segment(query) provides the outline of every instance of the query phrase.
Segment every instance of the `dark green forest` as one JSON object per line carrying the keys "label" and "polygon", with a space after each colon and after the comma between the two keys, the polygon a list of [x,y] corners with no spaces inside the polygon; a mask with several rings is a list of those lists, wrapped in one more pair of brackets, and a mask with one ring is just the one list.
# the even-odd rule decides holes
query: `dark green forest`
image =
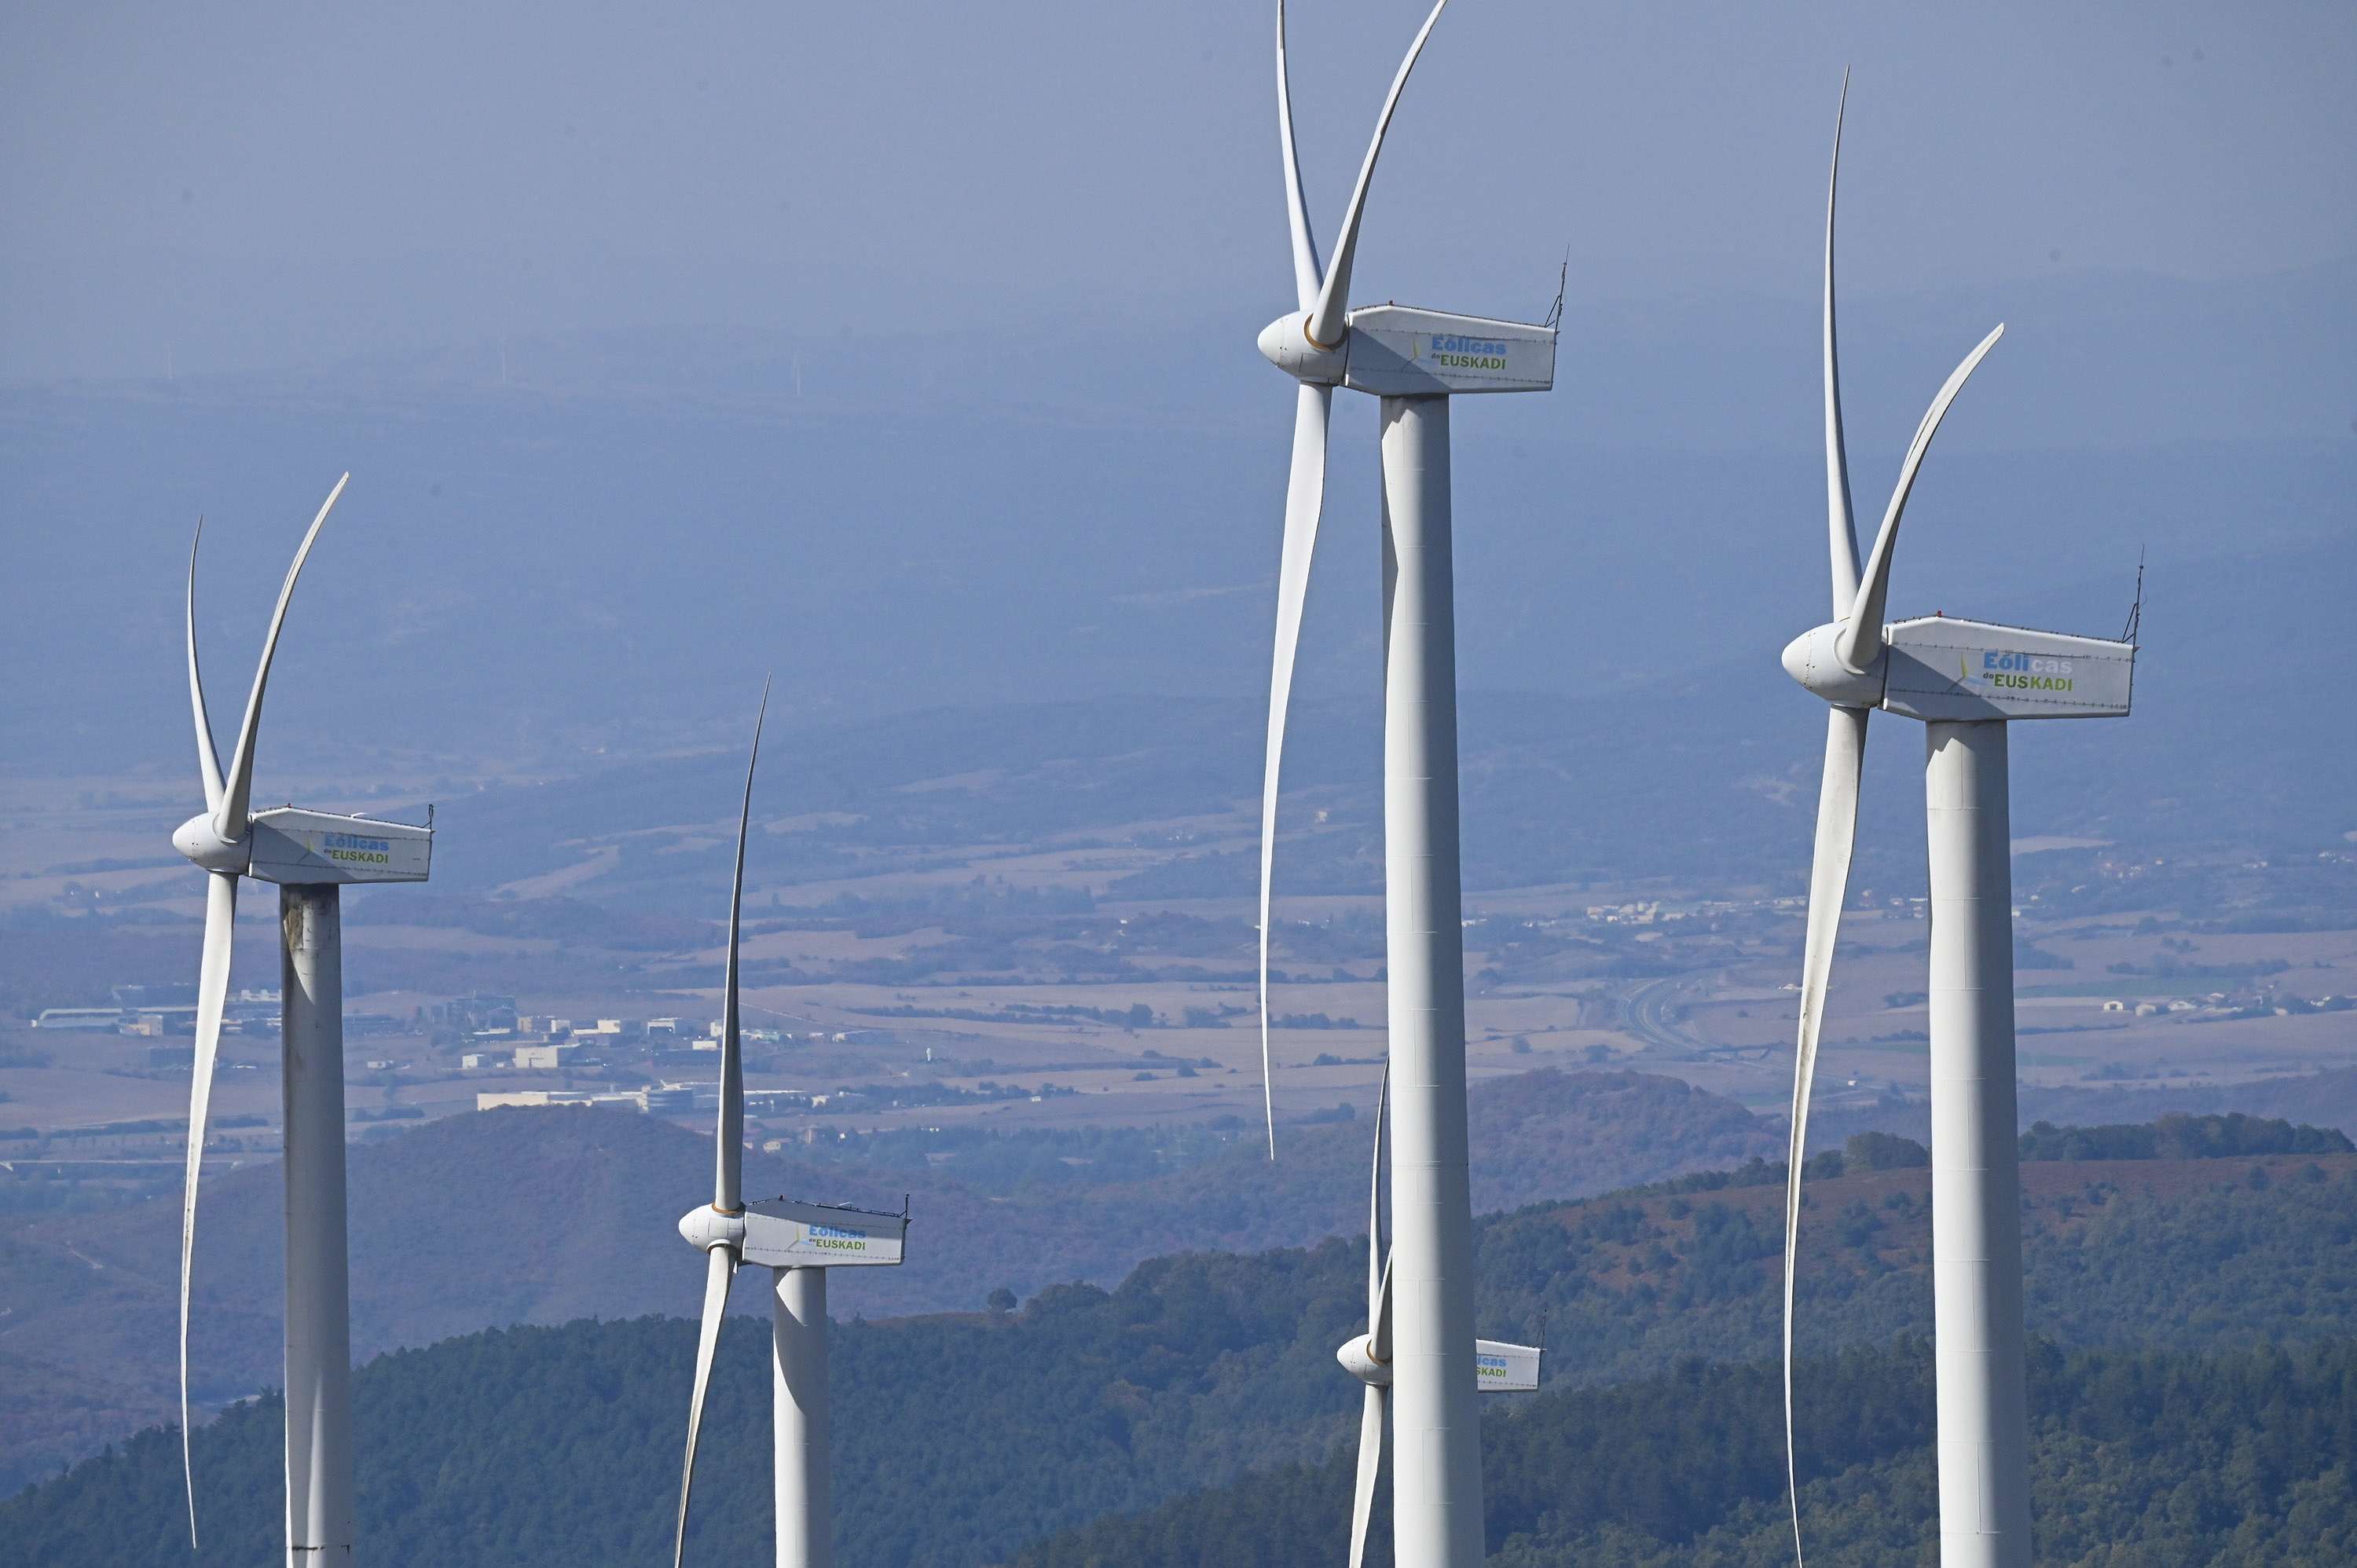
{"label": "dark green forest", "polygon": [[[1260,1561],[1299,1562],[1327,1555],[1349,1490],[1333,1456],[1353,1429],[1358,1389],[1331,1358],[1363,1310],[1363,1245],[1336,1240],[1312,1249],[1152,1260],[1114,1287],[1050,1286],[1015,1310],[838,1324],[834,1342],[839,1556],[846,1568],[1004,1562],[1189,1562],[1190,1530],[1233,1543],[1279,1512],[1292,1545]],[[2221,1517],[2248,1513],[2289,1541],[2341,1527],[2352,1403],[2346,1337],[2357,1305],[2357,1155],[2273,1153],[2210,1159],[2045,1162],[2023,1167],[2030,1325],[2040,1336],[2041,1500],[2123,1541],[2167,1534],[2209,1562]],[[1490,1405],[1494,1539],[1501,1561],[1748,1562],[1774,1544],[1781,1429],[1772,1402],[1780,1187],[1694,1181],[1489,1218],[1479,1228],[1480,1326],[1491,1336],[1547,1336],[1549,1393]],[[656,1317],[479,1333],[371,1361],[357,1380],[363,1531],[377,1560],[451,1567],[647,1563],[666,1550],[692,1354],[693,1325]],[[1821,1369],[1803,1383],[1803,1439],[1823,1562],[1907,1560],[1921,1542],[1878,1533],[1930,1516],[1929,1399],[1918,1338],[1929,1331],[1927,1175],[1896,1142],[1858,1141],[1809,1191],[1801,1344]],[[0,1561],[53,1567],[188,1561],[175,1434],[157,1428],[0,1505]],[[765,1560],[769,1510],[766,1333],[738,1317],[724,1336],[696,1498],[701,1561]],[[275,1562],[282,1412],[264,1396],[199,1429],[195,1454],[209,1563]],[[2251,1448],[2253,1407],[2340,1426],[2298,1433],[2298,1462]],[[2161,1422],[2139,1448],[2115,1407]],[[759,1304],[758,1270],[738,1281],[738,1309]]]}
{"label": "dark green forest", "polygon": [[[2125,1351],[2061,1352],[2045,1340],[2033,1345],[2030,1372],[2036,1553],[2040,1563],[2076,1568],[2346,1564],[2357,1556],[2357,1342],[2341,1340],[2290,1351],[2270,1348],[2209,1356]],[[1534,1399],[1517,1417],[1484,1423],[1487,1549],[1502,1568],[1780,1568],[1792,1560],[1785,1503],[1779,1369],[1689,1361],[1654,1379]],[[1801,1369],[1798,1402],[1806,1560],[1833,1568],[1938,1562],[1930,1346],[1912,1339]],[[1348,1537],[1352,1457],[1342,1453],[1318,1464],[1287,1466],[1146,1512],[1071,1530],[1017,1554],[1016,1568],[1272,1568],[1336,1558]],[[1386,1502],[1379,1496],[1369,1561],[1387,1558]]]}
{"label": "dark green forest", "polygon": [[[1229,1142],[1154,1127],[952,1138],[938,1151],[918,1136],[748,1154],[745,1187],[897,1210],[908,1193],[916,1217],[909,1263],[846,1282],[834,1306],[880,1317],[978,1309],[1002,1287],[1023,1296],[1076,1279],[1113,1286],[1147,1259],[1197,1250],[1250,1252],[1357,1233],[1363,1226],[1371,1129],[1364,1122],[1287,1128],[1282,1181],[1247,1133]],[[542,1106],[444,1118],[351,1152],[350,1178],[354,1352],[362,1359],[492,1326],[694,1313],[700,1273],[674,1228],[680,1211],[710,1189],[710,1134],[637,1113]],[[177,1175],[165,1196],[113,1212],[102,1226],[56,1218],[0,1228],[0,1496],[175,1409],[176,1272],[154,1264],[177,1255],[181,1215]],[[1738,1103],[1657,1075],[1540,1070],[1479,1084],[1469,1098],[1476,1208],[1499,1210],[1739,1162],[1779,1140]],[[260,1158],[207,1179],[197,1239],[191,1349],[193,1395],[208,1412],[277,1380],[280,1355],[282,1175],[274,1162]],[[523,1227],[481,1226],[485,1212],[533,1216]],[[749,1293],[737,1310],[767,1315]]]}
{"label": "dark green forest", "polygon": [[2341,1131],[2233,1113],[2201,1115],[2166,1115],[2148,1124],[2119,1124],[2087,1127],[2059,1127],[2049,1122],[2038,1122],[2019,1135],[2019,1156],[2027,1160],[2197,1159],[2278,1153],[2310,1154],[2351,1152],[2352,1144]]}

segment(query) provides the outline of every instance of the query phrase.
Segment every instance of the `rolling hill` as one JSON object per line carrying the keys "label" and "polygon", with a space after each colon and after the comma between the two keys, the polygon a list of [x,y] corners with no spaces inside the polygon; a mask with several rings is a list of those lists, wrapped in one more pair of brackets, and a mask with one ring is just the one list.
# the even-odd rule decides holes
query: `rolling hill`
{"label": "rolling hill", "polygon": [[[354,1353],[362,1357],[495,1326],[694,1312],[701,1276],[673,1225],[709,1188],[709,1137],[632,1113],[553,1107],[452,1117],[350,1153]],[[1063,1281],[1114,1284],[1145,1258],[1187,1249],[1254,1250],[1362,1233],[1368,1131],[1349,1124],[1301,1129],[1274,1171],[1249,1140],[1200,1164],[1146,1179],[1043,1187],[969,1182],[952,1166],[905,1172],[852,1163],[748,1155],[747,1188],[896,1208],[908,1190],[916,1218],[909,1264],[845,1283],[835,1310],[880,1316],[976,1308],[995,1287],[1028,1294]],[[104,1215],[43,1220],[0,1232],[0,1482],[19,1483],[174,1410],[178,1201],[166,1197]],[[1473,1093],[1476,1206],[1488,1210],[1642,1182],[1774,1151],[1780,1141],[1738,1105],[1672,1079],[1639,1074],[1541,1072],[1483,1085]],[[251,1393],[279,1376],[280,1170],[274,1161],[209,1176],[199,1222],[191,1352],[195,1395],[206,1405]]]}
{"label": "rolling hill", "polygon": [[[2349,1561],[2357,1549],[2357,1498],[2347,1468],[2357,1456],[2357,1342],[2338,1340],[2289,1354],[2262,1349],[2207,1357],[2112,1350],[2062,1355],[2049,1343],[2035,1346],[2030,1381],[2035,1543],[2040,1563],[2092,1568],[2121,1563],[2317,1564]],[[1508,1568],[1779,1568],[1793,1560],[1792,1525],[1784,1500],[1780,1374],[1774,1366],[1691,1366],[1618,1388],[1538,1399],[1520,1418],[1486,1424],[1483,1455],[1489,1562]],[[1930,1348],[1914,1341],[1805,1368],[1802,1408],[1824,1436],[1804,1463],[1801,1506],[1808,1562],[1834,1568],[1934,1562],[1939,1549]],[[1063,1532],[1014,1556],[1015,1568],[1173,1568],[1206,1563],[1271,1568],[1329,1557],[1347,1536],[1350,1456],[1290,1466],[1142,1513]],[[1368,1560],[1385,1561],[1387,1502],[1379,1497]]]}
{"label": "rolling hill", "polygon": [[[1016,1311],[841,1322],[834,1344],[839,1543],[845,1565],[1198,1562],[1205,1532],[1264,1543],[1235,1562],[1293,1563],[1322,1552],[1347,1489],[1319,1467],[1351,1428],[1356,1390],[1330,1359],[1361,1306],[1363,1253],[1340,1239],[1306,1250],[1157,1258],[1114,1286],[1051,1285]],[[2357,1154],[2036,1162],[2024,1168],[2030,1323],[2053,1348],[2040,1354],[2043,1506],[2131,1541],[2208,1541],[2235,1507],[2282,1529],[2253,1544],[2296,1563],[2294,1530],[2346,1529],[2348,1501],[2330,1474],[2351,1454],[2349,1328],[2357,1283]],[[1773,1538],[1778,1425],[1771,1405],[1776,1287],[1774,1168],[1757,1165],[1488,1218],[1478,1235],[1481,1324],[1493,1335],[1548,1334],[1550,1393],[1492,1410],[1493,1544],[1533,1565],[1605,1545],[1632,1564],[1705,1541],[1721,1563],[1760,1562]],[[481,1332],[370,1362],[358,1380],[363,1528],[384,1558],[458,1567],[643,1561],[664,1548],[694,1327],[686,1321],[648,1318]],[[1860,1157],[1812,1183],[1803,1346],[1824,1362],[1802,1412],[1806,1478],[1839,1562],[1915,1550],[1927,1477],[1921,1336],[1929,1326],[1927,1170]],[[177,1444],[157,1428],[0,1506],[0,1541],[48,1568],[184,1557]],[[765,1337],[740,1322],[725,1334],[697,1517],[705,1549],[758,1552],[767,1495]],[[211,1561],[266,1558],[275,1523],[280,1412],[269,1397],[241,1403],[197,1434]]]}

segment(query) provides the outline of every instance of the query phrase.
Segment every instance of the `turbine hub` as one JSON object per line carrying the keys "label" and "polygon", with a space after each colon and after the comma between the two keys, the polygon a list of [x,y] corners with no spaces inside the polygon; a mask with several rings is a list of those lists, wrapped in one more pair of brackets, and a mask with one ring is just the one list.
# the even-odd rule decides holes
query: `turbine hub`
{"label": "turbine hub", "polygon": [[250,840],[242,838],[235,842],[225,841],[217,833],[210,812],[195,815],[176,829],[171,838],[174,847],[195,865],[210,872],[241,874],[247,871],[251,850]]}
{"label": "turbine hub", "polygon": [[716,1247],[726,1247],[741,1256],[746,1232],[746,1220],[743,1211],[726,1215],[707,1204],[692,1210],[680,1219],[678,1229],[683,1239],[699,1251],[707,1252]]}
{"label": "turbine hub", "polygon": [[1392,1380],[1392,1369],[1388,1361],[1380,1359],[1375,1356],[1371,1335],[1362,1334],[1349,1340],[1337,1349],[1336,1358],[1342,1367],[1362,1381],[1372,1386],[1388,1386]]}
{"label": "turbine hub", "polygon": [[1878,655],[1865,671],[1852,671],[1842,663],[1835,647],[1844,624],[1836,622],[1820,626],[1792,639],[1781,652],[1782,668],[1796,682],[1829,703],[1848,707],[1878,707],[1884,696],[1887,655]]}
{"label": "turbine hub", "polygon": [[1279,317],[1264,328],[1256,340],[1260,352],[1275,365],[1301,381],[1315,384],[1337,384],[1344,379],[1347,359],[1342,343],[1327,349],[1313,343],[1307,335],[1307,315],[1297,313]]}

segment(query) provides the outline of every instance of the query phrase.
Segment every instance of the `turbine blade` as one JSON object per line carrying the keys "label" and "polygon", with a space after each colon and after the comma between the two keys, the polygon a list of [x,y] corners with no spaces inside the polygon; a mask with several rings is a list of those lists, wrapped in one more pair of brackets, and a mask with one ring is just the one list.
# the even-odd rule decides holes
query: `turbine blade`
{"label": "turbine blade", "polygon": [[1276,27],[1276,62],[1280,140],[1286,183],[1291,247],[1298,307],[1307,313],[1315,304],[1324,271],[1315,248],[1297,157],[1290,102],[1286,51],[1286,13],[1283,0],[1278,0]]}
{"label": "turbine blade", "polygon": [[1258,956],[1258,982],[1265,1115],[1270,1159],[1275,1158],[1268,1004],[1268,960],[1270,938],[1270,894],[1276,799],[1291,684],[1310,567],[1322,506],[1331,388],[1302,383],[1297,392],[1297,418],[1281,550],[1278,600],[1266,739],[1261,820]]}
{"label": "turbine blade", "polygon": [[1802,1171],[1806,1151],[1806,1124],[1829,979],[1854,848],[1863,751],[1870,710],[1838,705],[1830,710],[1808,904],[1793,1092],[1789,1128],[1783,1285],[1783,1380],[1788,1470],[1797,1559],[1800,1542],[1792,1398],[1794,1287]]}
{"label": "turbine blade", "polygon": [[1364,1389],[1354,1491],[1351,1548],[1349,1561],[1350,1568],[1361,1568],[1367,1532],[1381,1465],[1388,1389],[1372,1383]]}
{"label": "turbine blade", "polygon": [[683,1556],[684,1537],[697,1444],[717,1337],[737,1262],[726,1246],[714,1246],[707,1253],[707,1278],[701,1319],[695,1374],[690,1411],[675,1540],[674,1568],[680,1568]]}
{"label": "turbine blade", "polygon": [[2001,323],[1960,364],[1939,391],[1912,439],[1856,596],[1835,646],[1836,656],[1852,671],[1864,671],[1883,648],[1882,625],[1898,526],[1921,463],[1945,413],[1974,370],[2004,334]]}
{"label": "turbine blade", "polygon": [[1350,201],[1329,266],[1305,328],[1310,342],[1321,348],[1338,347],[1341,341],[1352,267],[1364,204],[1380,150],[1404,86],[1448,0],[1438,0],[1410,47],[1391,85]]}
{"label": "turbine blade", "polygon": [[1839,154],[1849,74],[1846,68],[1837,115],[1826,206],[1822,322],[1824,431],[1833,615],[1837,618],[1846,613],[1856,599],[1860,575],[1859,554],[1852,512],[1841,407],[1836,350],[1835,239]]}
{"label": "turbine blade", "polygon": [[766,678],[745,783],[730,904],[725,976],[721,1070],[716,1137],[716,1209],[733,1214],[742,1209],[741,1176],[743,1129],[743,1079],[740,1044],[739,948],[743,882],[751,798],[770,685]]}
{"label": "turbine blade", "polygon": [[262,705],[274,650],[296,580],[324,523],[350,478],[348,472],[340,478],[314,519],[285,576],[273,615],[227,776],[223,797],[215,810],[214,831],[224,841],[234,843],[247,832],[254,756]]}
{"label": "turbine blade", "polygon": [[1387,1256],[1381,1219],[1380,1194],[1383,1151],[1383,1122],[1388,1082],[1388,1063],[1380,1080],[1375,1119],[1374,1151],[1371,1175],[1370,1197],[1368,1281],[1369,1328],[1372,1333],[1381,1306],[1383,1282],[1382,1263]]}
{"label": "turbine blade", "polygon": [[1389,1362],[1391,1355],[1390,1326],[1389,1320],[1391,1306],[1390,1281],[1392,1266],[1392,1254],[1387,1245],[1384,1251],[1382,1273],[1377,1283],[1369,1332],[1371,1351],[1378,1361]]}
{"label": "turbine blade", "polygon": [[179,1299],[179,1368],[181,1434],[192,1550],[197,1546],[188,1395],[188,1334],[193,1233],[210,1088],[229,978],[234,931],[237,878],[227,873],[208,874],[207,909],[200,961],[189,1121],[185,1165]]}
{"label": "turbine blade", "polygon": [[204,520],[200,516],[192,541],[186,596],[186,650],[190,697],[193,710],[200,770],[208,811],[219,812],[225,787],[200,682],[195,623],[196,559]]}

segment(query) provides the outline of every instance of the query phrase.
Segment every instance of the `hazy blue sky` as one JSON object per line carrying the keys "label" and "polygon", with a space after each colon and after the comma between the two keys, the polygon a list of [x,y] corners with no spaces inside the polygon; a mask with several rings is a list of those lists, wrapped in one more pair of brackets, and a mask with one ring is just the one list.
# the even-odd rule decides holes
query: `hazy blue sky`
{"label": "hazy blue sky", "polygon": [[[1146,314],[1263,319],[1288,298],[1274,124],[1268,3],[806,5],[135,4],[36,0],[0,12],[1,378],[18,380],[261,365],[615,325],[905,328],[940,317],[1018,325],[1060,310],[1114,326]],[[1846,5],[1458,3],[1440,27],[1406,101],[1372,211],[1360,293],[1504,313],[1536,313],[1565,245],[1586,295],[1805,291],[1840,69],[1856,67],[1845,190],[1850,280],[1865,295],[2119,268],[2208,280],[2297,268],[2357,252],[2357,24],[2346,4]],[[1301,0],[1293,9],[1296,95],[1316,223],[1329,234],[1387,76],[1421,14],[1420,0]]]}

